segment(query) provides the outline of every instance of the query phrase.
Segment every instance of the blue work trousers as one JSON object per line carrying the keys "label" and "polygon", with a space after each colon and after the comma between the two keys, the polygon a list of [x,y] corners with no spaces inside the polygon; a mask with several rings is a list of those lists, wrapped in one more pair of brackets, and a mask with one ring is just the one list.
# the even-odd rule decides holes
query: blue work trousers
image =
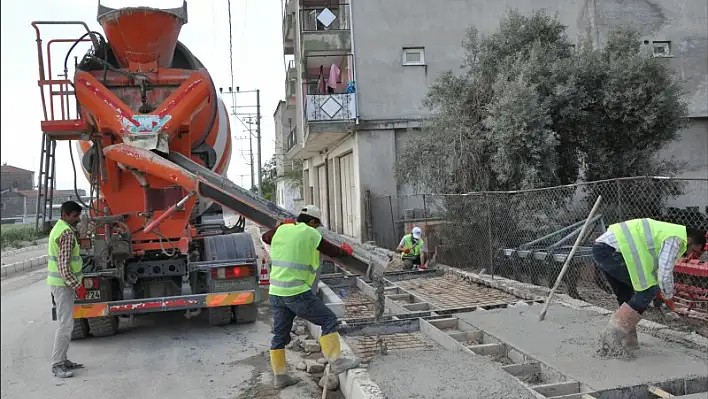
{"label": "blue work trousers", "polygon": [[270,300],[273,317],[273,338],[271,342],[270,350],[283,349],[292,340],[290,335],[295,317],[299,317],[321,327],[323,336],[337,331],[338,321],[336,316],[324,303],[319,297],[309,290],[298,295],[281,297],[270,294]]}
{"label": "blue work trousers", "polygon": [[644,312],[655,299],[660,289],[657,284],[645,290],[638,292],[634,291],[628,269],[624,260],[622,254],[609,245],[602,243],[595,243],[592,249],[593,257],[599,269],[603,272],[609,283],[615,295],[620,306],[626,302],[632,309],[641,314]]}

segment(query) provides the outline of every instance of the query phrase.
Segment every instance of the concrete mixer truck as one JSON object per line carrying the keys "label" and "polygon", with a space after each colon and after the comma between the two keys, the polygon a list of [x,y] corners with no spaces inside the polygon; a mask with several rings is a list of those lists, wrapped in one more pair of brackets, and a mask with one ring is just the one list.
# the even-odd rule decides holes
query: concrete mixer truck
{"label": "concrete mixer truck", "polygon": [[[73,313],[75,324],[73,338],[116,334],[120,316],[178,310],[192,315],[206,311],[210,325],[223,325],[234,321],[248,323],[256,320],[260,277],[266,272],[259,262],[251,236],[243,232],[246,219],[269,228],[295,216],[225,178],[231,156],[231,139],[227,111],[205,66],[178,39],[181,28],[187,21],[187,4],[167,10],[141,7],[113,9],[98,4],[98,19],[104,34],[92,30],[82,21],[35,21],[40,91],[44,114],[41,124],[43,135],[37,207],[39,229],[50,219],[57,141],[68,141],[75,173],[82,168],[91,186],[85,207],[88,211],[78,226],[84,276],[83,289],[78,292]],[[369,271],[388,262],[361,245],[326,230],[322,235],[337,245],[347,240],[355,252],[342,266]],[[81,29],[83,33],[70,38],[48,40],[45,51],[40,30],[59,26]],[[69,52],[60,54],[64,70],[52,72],[51,48],[57,43],[71,44]],[[78,43],[89,42],[90,50],[80,58],[75,56],[70,77],[68,64]],[[221,223],[224,209],[229,209],[240,216],[237,225],[228,227]],[[80,162],[74,162],[74,147]]]}

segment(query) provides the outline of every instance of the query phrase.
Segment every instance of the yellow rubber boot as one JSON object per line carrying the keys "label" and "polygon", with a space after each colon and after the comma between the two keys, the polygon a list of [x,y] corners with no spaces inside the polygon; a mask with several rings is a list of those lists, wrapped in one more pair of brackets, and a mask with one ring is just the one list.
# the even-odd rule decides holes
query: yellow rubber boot
{"label": "yellow rubber boot", "polygon": [[275,350],[270,350],[270,355],[271,365],[274,375],[274,389],[282,389],[297,384],[301,380],[297,377],[293,377],[287,374],[285,355],[285,349],[279,349]]}
{"label": "yellow rubber boot", "polygon": [[358,367],[360,363],[359,358],[348,358],[341,355],[340,338],[339,333],[335,332],[320,337],[320,342],[323,354],[328,359],[330,366],[330,372],[336,375]]}

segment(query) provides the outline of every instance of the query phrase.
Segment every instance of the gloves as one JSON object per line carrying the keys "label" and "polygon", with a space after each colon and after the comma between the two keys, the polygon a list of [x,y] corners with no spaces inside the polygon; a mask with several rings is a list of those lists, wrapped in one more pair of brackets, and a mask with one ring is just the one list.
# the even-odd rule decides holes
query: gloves
{"label": "gloves", "polygon": [[657,293],[657,298],[662,300],[673,313],[675,310],[675,306],[674,301],[670,299],[666,299],[663,295],[661,291],[659,291],[658,295]]}
{"label": "gloves", "polygon": [[85,299],[86,295],[86,289],[83,283],[81,283],[81,284],[76,290],[78,299]]}
{"label": "gloves", "polygon": [[410,249],[408,248],[404,249],[403,252],[404,254],[408,254],[410,253]]}
{"label": "gloves", "polygon": [[340,248],[348,255],[346,256],[351,256],[353,253],[353,248],[349,245],[346,243],[342,243],[340,246]]}

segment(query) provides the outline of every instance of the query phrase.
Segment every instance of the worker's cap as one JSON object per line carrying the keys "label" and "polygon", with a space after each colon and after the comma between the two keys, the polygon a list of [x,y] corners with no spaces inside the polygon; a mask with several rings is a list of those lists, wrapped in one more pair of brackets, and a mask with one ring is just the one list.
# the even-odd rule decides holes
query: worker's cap
{"label": "worker's cap", "polygon": [[412,230],[412,236],[417,239],[420,239],[422,235],[422,230],[418,227],[414,227]]}
{"label": "worker's cap", "polygon": [[310,216],[314,218],[322,220],[321,219],[321,211],[317,206],[313,205],[307,205],[301,209],[300,214],[302,214]]}

